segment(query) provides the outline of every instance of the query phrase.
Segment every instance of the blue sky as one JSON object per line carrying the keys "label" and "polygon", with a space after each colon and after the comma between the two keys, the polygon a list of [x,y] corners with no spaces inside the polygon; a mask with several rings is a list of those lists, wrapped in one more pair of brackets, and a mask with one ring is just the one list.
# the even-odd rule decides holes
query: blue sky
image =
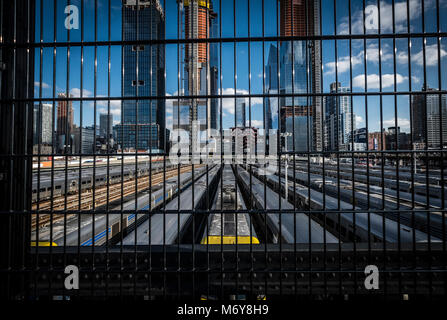
{"label": "blue sky", "polygon": [[[408,91],[410,81],[413,90],[420,90],[424,82],[422,44],[422,38],[411,38],[411,75],[408,70],[408,40],[396,39],[395,47],[396,57],[396,77],[394,73],[393,39],[382,39],[380,45],[383,53],[379,54],[379,39],[366,40],[366,59],[368,91],[379,92],[379,55],[381,60],[382,91],[394,91],[394,77],[397,91]],[[222,89],[223,94],[248,94],[251,70],[250,92],[254,94],[263,93],[263,47],[266,61],[270,42],[239,42],[222,44]],[[36,48],[35,96],[40,97],[40,77],[42,77],[42,98],[52,100],[54,86],[56,94],[67,91],[67,69],[69,82],[68,91],[75,96],[80,96],[81,80],[81,47],[70,47],[70,64],[67,68],[67,48],[56,48],[56,82],[53,84],[53,48],[43,48],[42,74],[40,74],[40,48]],[[222,27],[222,37],[247,37],[249,32],[252,37],[262,36],[262,0],[237,0],[235,9],[231,0],[212,1]],[[337,76],[343,86],[350,86],[349,40],[324,40],[322,44],[323,74],[323,91],[328,92],[330,83],[336,80],[335,64],[337,51]],[[349,33],[348,0],[337,0],[334,17],[334,0],[322,0],[322,34],[327,35],[334,34],[336,25],[338,34]],[[445,72],[447,56],[446,39],[440,39],[441,62],[438,61],[438,39],[426,38],[426,82],[433,88],[439,88],[438,64],[441,63],[442,89],[446,89],[447,77]],[[54,0],[37,0],[36,15],[36,42],[54,42]],[[427,0],[423,11],[420,0],[410,0],[410,32],[422,32],[422,12],[425,11],[425,32],[436,32],[436,0]],[[353,107],[356,114],[357,127],[363,127],[368,116],[369,131],[380,130],[380,98],[373,96],[368,97],[368,113],[365,112],[365,97],[353,97]],[[354,92],[364,92],[365,68],[363,53],[365,49],[363,40],[351,40],[352,88]],[[166,45],[166,87],[167,97],[178,93],[178,71],[177,44]],[[97,64],[96,97],[108,97],[108,46],[97,46]],[[95,93],[95,47],[84,47],[83,80],[83,96],[93,97]],[[121,96],[121,46],[112,46],[110,58],[110,97]],[[84,1],[84,41],[95,41],[94,22],[95,0],[70,0],[70,4],[77,5],[81,10],[81,2]],[[177,4],[175,0],[162,0],[161,5],[166,8],[166,39],[178,39]],[[277,36],[277,0],[264,0],[264,36]],[[108,41],[108,12],[109,0],[97,0],[97,41]],[[110,0],[111,16],[111,40],[121,40],[121,0]],[[397,96],[397,114],[398,124],[403,131],[409,131],[409,96]],[[57,0],[56,42],[67,42],[67,31],[64,27],[66,0]],[[352,1],[351,30],[354,34],[363,34],[363,1]],[[382,100],[383,127],[393,126],[396,117],[394,96],[384,96]],[[392,33],[392,0],[380,2],[381,33]],[[407,32],[406,0],[395,0],[395,32]],[[234,123],[234,99],[223,99],[223,127],[231,127]],[[262,122],[262,99],[251,98],[252,125],[259,126]],[[82,126],[93,125],[95,110],[93,102],[84,102],[82,110]],[[111,101],[110,108],[115,124],[120,122],[120,101]],[[99,113],[108,111],[107,100],[96,103],[97,123]],[[74,102],[75,122],[79,125],[81,121],[80,102]],[[70,41],[81,41],[81,30],[70,30]],[[446,0],[439,0],[441,17],[447,14]],[[172,118],[172,107],[168,102],[166,110],[168,125]],[[447,30],[447,20],[440,18],[440,30]],[[366,7],[377,5],[377,1],[366,1]],[[248,4],[250,8],[250,26],[248,22]],[[366,32],[378,33],[373,29]],[[41,4],[43,13],[41,22]],[[41,37],[41,23],[43,28]],[[235,22],[233,16],[236,12]]]}

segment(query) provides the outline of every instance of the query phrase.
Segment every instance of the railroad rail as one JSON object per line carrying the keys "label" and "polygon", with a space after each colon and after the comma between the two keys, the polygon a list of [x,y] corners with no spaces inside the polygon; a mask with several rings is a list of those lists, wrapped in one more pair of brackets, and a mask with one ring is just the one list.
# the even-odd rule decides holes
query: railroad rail
{"label": "railroad rail", "polygon": [[[165,173],[161,172],[151,175],[138,177],[138,182],[136,186],[136,178],[122,183],[116,183],[102,186],[94,190],[90,189],[80,194],[71,195],[66,197],[62,196],[49,200],[38,203],[32,206],[32,209],[38,213],[32,214],[32,230],[36,229],[37,219],[39,227],[44,226],[51,222],[54,222],[65,217],[65,214],[57,214],[47,213],[39,214],[40,211],[83,210],[91,210],[93,207],[93,198],[94,200],[94,207],[100,207],[113,202],[137,193],[145,191],[161,183],[166,179],[176,176],[178,173],[178,169],[173,169]],[[185,166],[180,169],[180,173],[190,172],[193,166]],[[196,165],[195,168],[201,167],[203,165]],[[67,217],[72,216],[70,213]]]}

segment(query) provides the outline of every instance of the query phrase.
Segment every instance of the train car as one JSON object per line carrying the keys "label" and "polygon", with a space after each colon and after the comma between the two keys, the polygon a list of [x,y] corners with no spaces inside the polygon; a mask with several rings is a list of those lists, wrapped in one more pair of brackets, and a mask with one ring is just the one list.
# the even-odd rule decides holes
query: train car
{"label": "train car", "polygon": [[[81,178],[79,178],[79,170],[72,170],[67,173],[67,180],[64,172],[54,171],[53,184],[51,182],[51,175],[49,172],[41,173],[40,176],[34,175],[32,194],[32,202],[42,201],[51,199],[51,196],[55,197],[67,194],[74,194],[79,192],[80,187],[81,192],[92,188],[93,184],[97,187],[110,184],[125,182],[132,179],[136,176],[140,177],[149,175],[150,168],[153,175],[164,170],[164,163],[157,163],[153,164],[145,163],[146,164],[139,163],[137,167],[134,165],[125,165],[122,169],[120,165],[110,167],[109,171],[106,167],[97,167],[95,171],[95,178],[93,178],[93,168],[84,168],[81,174]],[[166,169],[171,169],[173,165],[166,162]],[[68,182],[67,188],[65,188],[65,183],[66,179]],[[36,183],[39,177],[40,183]]]}
{"label": "train car", "polygon": [[[153,215],[124,238],[122,244],[124,245],[173,244],[180,239],[183,235],[192,218],[192,214],[188,213],[154,213]],[[190,182],[183,188],[182,192],[172,199],[164,208],[167,212],[175,210],[184,211],[196,209],[202,207],[206,198],[206,192],[210,186],[217,182],[219,167],[212,167],[208,174],[208,184],[205,170],[200,170],[201,174],[195,173],[195,180],[194,185]]]}
{"label": "train car", "polygon": [[253,175],[250,177],[249,173],[240,165],[236,171],[236,174],[246,192],[253,201],[253,207],[262,210],[278,210],[278,213],[258,213],[260,218],[264,219],[270,231],[274,243],[281,241],[288,243],[339,243],[338,238],[328,231],[307,215],[303,213],[281,213],[283,210],[292,211],[294,208],[292,204],[269,187],[264,185],[260,180]]}
{"label": "train car", "polygon": [[234,210],[235,212],[221,214],[221,213],[211,214],[208,219],[208,225],[204,232],[201,242],[201,244],[260,244],[248,213],[239,213],[236,211],[247,209],[239,189],[236,190],[236,180],[231,168],[229,165],[225,165],[222,174],[222,180],[218,186],[212,208],[213,211],[224,210]]}
{"label": "train car", "polygon": [[[180,179],[180,185],[178,176],[167,179],[165,183],[160,183],[152,188],[152,193],[147,192],[137,197],[139,198],[130,200],[124,203],[122,208],[125,213],[121,214],[109,214],[108,218],[104,215],[95,221],[94,232],[92,232],[93,227],[91,222],[83,222],[84,226],[81,231],[79,242],[78,240],[77,221],[74,221],[73,226],[70,222],[67,227],[66,245],[78,245],[78,243],[82,246],[100,245],[104,244],[107,238],[107,233],[109,233],[108,239],[110,239],[126,228],[142,218],[144,218],[144,214],[128,213],[137,210],[141,213],[145,211],[149,212],[162,206],[164,202],[167,202],[177,194],[178,190],[188,187],[191,183],[192,176],[191,172],[186,172],[181,174]],[[64,239],[63,234],[57,238],[56,243],[64,244]],[[196,174],[202,174],[205,168],[197,170]],[[112,208],[112,210],[121,210],[121,205]],[[106,232],[106,227],[108,221],[108,231]]]}
{"label": "train car", "polygon": [[[317,213],[311,214],[314,218],[325,224],[325,228],[332,231],[344,239],[351,241],[367,241],[380,242],[384,241],[389,242],[398,242],[400,237],[400,242],[412,242],[414,237],[417,242],[427,242],[429,239],[427,234],[416,229],[406,226],[388,218],[375,213],[362,212],[362,209],[344,201],[335,198],[328,195],[323,196],[323,193],[303,185],[295,183],[295,190],[293,183],[289,183],[288,190],[290,198],[294,197],[298,201],[297,205],[302,207],[318,210],[355,210],[355,219],[353,213],[343,212],[331,214],[327,214],[322,216]],[[278,175],[265,176],[265,181],[275,189],[284,191],[285,185],[284,179],[279,179]],[[431,241],[436,243],[439,239],[432,236]],[[321,220],[324,217],[326,221]]]}

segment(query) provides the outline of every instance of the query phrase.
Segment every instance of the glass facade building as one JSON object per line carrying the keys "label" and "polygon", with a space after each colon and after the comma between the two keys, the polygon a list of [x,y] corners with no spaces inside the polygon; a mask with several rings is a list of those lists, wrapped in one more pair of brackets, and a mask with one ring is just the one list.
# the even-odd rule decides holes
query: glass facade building
{"label": "glass facade building", "polygon": [[[165,143],[165,101],[161,99],[145,100],[122,100],[122,122],[117,128],[117,141],[123,149],[152,150],[157,149],[163,150]],[[150,45],[128,45],[123,47],[123,74],[122,85],[123,97],[135,97],[164,96],[165,92],[164,74],[165,70],[165,51],[163,45],[152,44]],[[123,27],[123,41],[144,40],[159,40],[165,38],[164,21],[164,13],[159,1],[139,1],[139,9],[136,8],[136,0],[123,1],[122,19]]]}
{"label": "glass facade building", "polygon": [[[334,95],[326,98],[325,103],[325,118],[324,122],[325,132],[325,151],[349,150],[352,142],[351,135],[356,128],[355,115],[351,110],[351,100],[350,96],[338,96]],[[331,93],[350,93],[350,88],[341,86],[341,83],[332,83],[330,86]]]}
{"label": "glass facade building", "polygon": [[[277,47],[272,44],[269,46],[268,57],[267,63],[264,70],[265,76],[265,86],[267,94],[278,94],[278,52]],[[264,102],[265,108],[264,112],[265,124],[265,130],[273,129],[273,115],[277,115],[278,105],[278,99],[273,97],[264,98]],[[272,113],[272,109],[276,111]]]}
{"label": "glass facade building", "polygon": [[[279,47],[279,93],[283,95],[280,99],[279,105],[280,123],[280,131],[292,133],[286,126],[294,122],[300,125],[305,125],[307,127],[294,130],[301,133],[297,136],[291,138],[301,140],[299,139],[309,140],[309,144],[298,142],[294,144],[301,147],[296,151],[304,151],[321,150],[322,141],[321,128],[321,98],[304,95],[321,93],[321,61],[320,42],[313,40],[306,41],[281,41]],[[280,2],[281,15],[280,28],[281,36],[311,36],[320,34],[320,0],[302,1],[284,0]],[[303,94],[303,96],[286,96],[290,94]],[[289,116],[295,119],[288,122]],[[311,125],[307,125],[309,117]]]}

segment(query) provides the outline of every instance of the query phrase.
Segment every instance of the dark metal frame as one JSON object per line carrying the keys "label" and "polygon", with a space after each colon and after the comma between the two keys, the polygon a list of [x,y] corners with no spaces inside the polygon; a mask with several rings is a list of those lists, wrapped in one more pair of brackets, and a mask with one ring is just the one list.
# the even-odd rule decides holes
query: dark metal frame
{"label": "dark metal frame", "polygon": [[[394,69],[394,89],[383,93],[381,79],[379,92],[369,92],[365,75],[365,92],[352,92],[352,58],[350,64],[350,93],[334,93],[314,92],[282,94],[267,94],[265,87],[265,42],[297,41],[312,42],[330,40],[335,42],[335,57],[338,62],[337,41],[349,40],[350,59],[352,56],[351,40],[363,40],[365,53],[367,40],[377,40],[380,52],[382,40],[391,39],[396,49],[396,39],[408,39],[408,60],[411,39],[436,38],[440,57],[441,38],[447,38],[447,33],[440,31],[439,0],[436,3],[438,32],[425,32],[424,9],[422,13],[423,32],[413,34],[407,18],[407,33],[396,33],[393,2],[393,32],[381,33],[379,16],[379,33],[373,34],[351,34],[351,1],[349,1],[349,35],[337,34],[336,25],[334,35],[280,36],[264,36],[264,19],[262,19],[262,37],[251,37],[249,21],[248,37],[236,37],[235,5],[233,6],[234,24],[234,37],[222,37],[222,19],[219,25],[219,37],[206,39],[164,39],[125,41],[111,41],[110,0],[108,7],[108,41],[97,41],[97,0],[95,0],[95,41],[84,41],[84,1],[80,12],[82,36],[81,42],[71,42],[68,30],[66,42],[56,42],[57,28],[54,24],[54,42],[43,42],[42,19],[40,41],[34,38],[34,0],[1,0],[0,59],[5,68],[2,72],[0,123],[0,192],[6,201],[0,201],[1,278],[1,296],[11,299],[61,295],[81,298],[86,297],[123,295],[140,296],[191,296],[224,297],[230,294],[243,293],[254,299],[259,295],[275,296],[285,294],[299,296],[306,295],[319,297],[352,295],[399,297],[404,294],[434,298],[447,294],[445,220],[444,214],[442,243],[415,243],[409,244],[369,243],[308,244],[246,245],[226,246],[192,245],[113,247],[70,247],[30,248],[32,163],[32,117],[34,104],[51,100],[54,107],[58,101],[80,101],[81,127],[83,103],[93,101],[96,127],[96,103],[106,100],[110,116],[110,102],[117,100],[171,100],[180,102],[181,96],[110,97],[111,46],[176,44],[179,58],[181,46],[187,44],[218,43],[220,50],[220,75],[222,70],[222,43],[234,43],[234,73],[236,77],[236,43],[248,43],[249,71],[251,67],[250,43],[262,41],[263,79],[263,94],[252,93],[249,79],[249,96],[233,95],[191,95],[187,99],[220,99],[220,126],[222,134],[222,99],[235,99],[248,96],[251,122],[251,99],[259,98],[303,97],[322,100],[327,96],[350,96],[352,113],[354,96],[365,97],[366,127],[368,131],[368,97],[379,96],[382,124],[382,96],[394,96],[396,126],[397,128],[397,95],[427,94],[422,91],[413,91],[411,83],[411,64],[409,59],[409,91],[397,91],[396,68],[396,52],[393,53]],[[87,45],[95,48],[95,85],[93,97],[83,97],[83,62],[81,62],[81,97],[57,98],[54,86],[52,99],[42,98],[41,84],[38,98],[34,96],[34,51],[40,48],[40,85],[42,81],[42,53],[44,48],[53,48],[53,83],[56,83],[56,53],[58,48],[67,48],[67,92],[69,92],[69,73],[70,47],[81,47],[81,58]],[[411,154],[412,159],[417,155],[440,157],[442,197],[444,201],[444,150],[426,150],[420,151],[410,150],[362,151],[369,165],[371,156]],[[108,51],[108,97],[97,97],[97,47],[106,47]],[[63,288],[64,267],[70,264],[80,265],[82,289],[71,293]],[[367,264],[376,264],[384,276],[377,291],[366,291],[363,285],[364,269]],[[294,210],[281,210],[279,215],[302,212],[308,214],[310,222],[312,214],[329,214],[352,213],[355,220],[355,210],[341,210],[339,197],[339,210],[298,210],[294,203]],[[313,155],[336,155],[338,172],[340,168],[340,155],[349,154],[353,160],[358,152],[337,150],[329,152],[319,151],[300,152],[309,158]],[[107,205],[106,210],[94,208],[90,211],[57,211],[63,214],[82,214],[120,213],[122,218],[126,210],[111,211]],[[446,213],[443,201],[441,209],[432,210],[429,206],[429,174],[426,170],[427,208],[417,210],[427,213],[429,226],[431,211]],[[158,211],[165,213],[192,214],[193,222],[197,215],[211,213],[209,208],[204,210]],[[256,210],[252,208],[238,212],[267,215],[278,210]],[[385,210],[397,214],[399,223],[402,212],[414,212],[414,187],[412,193],[412,210]],[[164,156],[164,173],[166,173],[166,155],[162,153],[134,153],[136,160],[139,155]],[[424,80],[426,76],[425,56],[427,44],[423,41]],[[383,200],[383,210],[367,208],[368,213],[382,213],[386,208]],[[382,160],[382,200],[384,197],[384,168]],[[281,150],[279,154],[296,156],[296,150],[285,152]],[[438,63],[438,82],[441,89],[441,67]],[[37,158],[54,155],[41,153],[39,147]],[[149,211],[133,210],[136,214],[147,215]],[[95,158],[96,154],[72,154],[81,157],[91,156]],[[382,78],[381,59],[379,54],[379,77]],[[438,90],[440,100],[447,90]],[[334,21],[336,21],[336,0],[334,0]],[[325,166],[323,161],[323,188],[324,192]],[[367,75],[367,62],[364,54],[364,68]],[[279,1],[277,7],[277,32],[279,16]],[[40,210],[36,214],[56,212]],[[308,161],[308,177],[310,180],[310,161]],[[411,16],[407,0],[407,17]],[[54,178],[54,162],[50,173]],[[338,173],[338,190],[340,192],[340,177]],[[53,128],[56,121],[53,107]],[[336,83],[339,76],[335,65]],[[371,174],[367,165],[367,180]],[[441,118],[441,143],[442,147],[442,116]],[[395,175],[399,178],[399,165]],[[219,86],[222,93],[222,77]],[[222,218],[226,211],[221,209]],[[356,195],[353,189],[354,204]]]}

